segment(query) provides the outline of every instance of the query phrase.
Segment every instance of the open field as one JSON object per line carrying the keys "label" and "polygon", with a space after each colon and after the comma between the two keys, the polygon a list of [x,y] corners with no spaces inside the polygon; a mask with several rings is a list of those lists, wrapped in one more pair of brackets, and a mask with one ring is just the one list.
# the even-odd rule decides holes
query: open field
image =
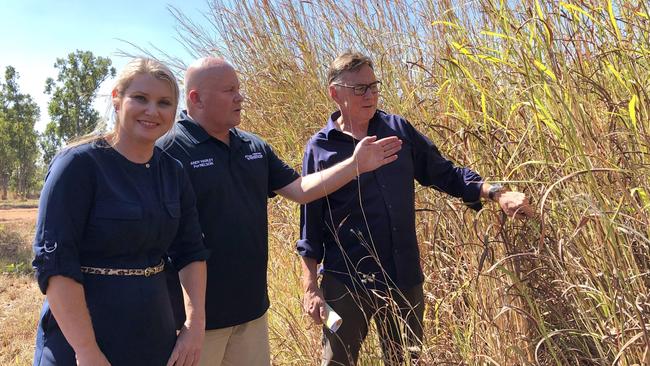
{"label": "open field", "polygon": [[35,217],[37,212],[37,208],[14,208],[12,209],[0,209],[0,223],[7,223],[18,222],[33,221]]}
{"label": "open field", "polygon": [[33,355],[36,324],[43,298],[31,273],[31,243],[36,215],[36,208],[28,209],[0,209],[0,330],[0,365],[31,365]]}

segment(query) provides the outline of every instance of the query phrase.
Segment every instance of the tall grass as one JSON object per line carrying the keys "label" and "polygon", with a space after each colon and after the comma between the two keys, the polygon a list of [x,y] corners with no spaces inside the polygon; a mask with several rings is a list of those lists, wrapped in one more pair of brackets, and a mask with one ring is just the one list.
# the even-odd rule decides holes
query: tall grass
{"label": "tall grass", "polygon": [[[171,9],[179,21],[181,37],[197,56],[219,54],[231,59],[241,73],[247,99],[244,127],[264,136],[287,162],[299,167],[304,142],[321,127],[334,107],[327,98],[325,82],[326,65],[344,49],[359,50],[373,56],[382,85],[382,109],[406,116],[418,129],[432,138],[446,156],[461,164],[471,166],[492,181],[504,181],[528,194],[538,209],[539,219],[520,222],[504,220],[492,205],[476,216],[449,198],[428,189],[417,189],[417,224],[426,279],[426,359],[432,363],[515,365],[600,365],[649,363],[650,267],[650,132],[650,8],[645,1],[447,1],[273,1],[253,0],[237,2],[215,0],[210,2],[209,28],[199,28],[179,10]],[[319,352],[319,332],[301,315],[298,259],[291,255],[297,234],[297,208],[289,202],[277,201],[271,209],[271,295],[274,302],[271,323],[275,364],[316,364]],[[376,354],[376,341],[365,346],[368,354]],[[374,364],[372,356],[365,356],[360,364]]]}
{"label": "tall grass", "polygon": [[42,304],[42,297],[34,280],[31,265],[31,242],[35,222],[34,218],[7,221],[6,211],[0,211],[0,330],[0,365],[27,365],[31,364],[34,352],[34,342],[39,311]]}

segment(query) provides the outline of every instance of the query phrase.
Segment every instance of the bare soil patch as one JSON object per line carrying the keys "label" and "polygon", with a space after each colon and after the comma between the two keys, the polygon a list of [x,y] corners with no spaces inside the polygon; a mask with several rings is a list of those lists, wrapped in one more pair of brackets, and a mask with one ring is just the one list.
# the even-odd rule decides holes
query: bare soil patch
{"label": "bare soil patch", "polygon": [[38,210],[37,208],[13,208],[9,209],[0,209],[0,223],[16,222],[25,221],[30,221],[35,220]]}

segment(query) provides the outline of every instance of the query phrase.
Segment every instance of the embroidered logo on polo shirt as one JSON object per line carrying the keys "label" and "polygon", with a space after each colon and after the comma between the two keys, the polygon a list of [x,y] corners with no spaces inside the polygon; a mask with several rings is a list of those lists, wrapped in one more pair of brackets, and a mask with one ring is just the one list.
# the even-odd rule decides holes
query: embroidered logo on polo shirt
{"label": "embroidered logo on polo shirt", "polygon": [[213,158],[205,158],[207,159],[203,159],[192,161],[190,161],[190,166],[191,164],[192,168],[201,168],[205,167],[212,166],[214,165],[214,161]]}
{"label": "embroidered logo on polo shirt", "polygon": [[246,155],[245,156],[246,159],[250,161],[251,160],[259,159],[263,158],[263,154],[260,152],[254,152],[254,153]]}

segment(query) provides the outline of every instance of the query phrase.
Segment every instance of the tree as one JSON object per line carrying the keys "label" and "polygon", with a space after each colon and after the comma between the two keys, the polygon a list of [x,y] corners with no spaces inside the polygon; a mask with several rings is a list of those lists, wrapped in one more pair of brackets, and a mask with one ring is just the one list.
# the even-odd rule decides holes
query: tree
{"label": "tree", "polygon": [[111,66],[112,62],[109,58],[95,57],[91,51],[78,51],[68,54],[67,58],[58,58],[54,66],[59,70],[56,82],[51,78],[46,79],[45,93],[53,95],[48,105],[48,110],[54,124],[52,128],[57,134],[50,132],[46,139],[52,138],[56,135],[59,140],[55,142],[50,140],[51,146],[60,146],[61,141],[67,141],[73,138],[87,134],[94,130],[100,118],[99,113],[93,108],[92,104],[96,96],[97,91],[103,81],[110,77],[115,76],[115,69]]}
{"label": "tree", "polygon": [[2,189],[1,199],[5,201],[8,197],[8,189],[15,161],[15,153],[11,147],[9,138],[11,134],[9,127],[11,127],[0,112],[0,189]]}
{"label": "tree", "polygon": [[[3,196],[5,200],[8,183],[12,184],[19,195],[24,198],[28,195],[34,183],[34,178],[36,171],[36,161],[38,157],[37,135],[34,126],[40,114],[39,108],[30,95],[20,93],[18,82],[19,75],[12,66],[7,66],[5,73],[5,80],[0,89],[0,115],[4,121],[0,127],[0,138],[5,142],[0,150],[7,150],[7,154],[0,152],[3,160],[0,169],[0,183],[2,183]],[[5,178],[10,176],[10,182]]]}
{"label": "tree", "polygon": [[45,131],[40,135],[39,140],[39,144],[41,148],[43,155],[43,161],[45,166],[47,167],[61,147],[61,140],[57,133],[57,124],[54,122],[49,122],[46,126]]}

